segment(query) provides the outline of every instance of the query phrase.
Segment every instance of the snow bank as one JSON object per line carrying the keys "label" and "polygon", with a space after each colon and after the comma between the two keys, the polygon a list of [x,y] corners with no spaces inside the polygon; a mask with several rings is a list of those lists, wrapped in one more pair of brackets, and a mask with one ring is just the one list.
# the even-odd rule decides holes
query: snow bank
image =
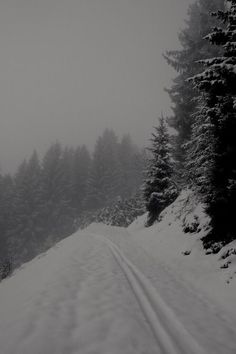
{"label": "snow bank", "polygon": [[209,220],[205,214],[203,205],[196,198],[191,191],[188,190],[181,193],[177,200],[162,212],[161,217],[161,221],[148,228],[143,227],[147,216],[144,215],[131,224],[128,230],[133,233],[133,237],[140,243],[144,249],[161,262],[177,277],[190,284],[195,287],[198,292],[203,293],[209,297],[210,302],[212,298],[219,304],[236,316],[235,298],[236,296],[236,241],[234,241],[224,247],[217,254],[210,254],[203,249],[201,238],[206,234],[208,228]]}

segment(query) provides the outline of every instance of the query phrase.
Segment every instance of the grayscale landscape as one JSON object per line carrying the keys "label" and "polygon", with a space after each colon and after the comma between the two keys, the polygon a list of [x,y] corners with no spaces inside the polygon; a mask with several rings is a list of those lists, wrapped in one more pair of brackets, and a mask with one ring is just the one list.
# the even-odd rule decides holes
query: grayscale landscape
{"label": "grayscale landscape", "polygon": [[0,354],[236,354],[236,224],[235,220],[236,180],[236,0],[2,0],[0,4],[0,123]]}

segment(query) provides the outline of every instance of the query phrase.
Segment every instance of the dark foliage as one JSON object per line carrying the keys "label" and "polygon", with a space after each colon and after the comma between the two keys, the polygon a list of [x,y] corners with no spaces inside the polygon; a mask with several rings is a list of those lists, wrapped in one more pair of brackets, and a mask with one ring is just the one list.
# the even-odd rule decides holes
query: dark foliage
{"label": "dark foliage", "polygon": [[191,162],[189,165],[192,176],[193,184],[197,189],[206,204],[206,211],[211,218],[211,224],[212,230],[204,240],[205,247],[209,247],[213,242],[220,241],[226,243],[236,238],[235,208],[236,202],[236,142],[235,138],[236,126],[236,22],[236,0],[228,2],[228,10],[224,12],[220,11],[213,15],[223,22],[223,27],[219,28],[217,27],[205,38],[211,43],[220,47],[223,54],[200,62],[206,67],[205,71],[195,76],[190,80],[201,92],[197,114],[197,119],[194,128],[189,150]]}
{"label": "dark foliage", "polygon": [[187,153],[185,149],[185,145],[189,140],[191,135],[192,125],[195,120],[195,115],[197,108],[197,103],[196,99],[198,93],[191,83],[187,81],[188,78],[201,72],[201,67],[199,60],[218,55],[223,51],[217,46],[212,46],[203,38],[208,34],[212,27],[216,25],[217,21],[214,17],[209,16],[210,13],[219,9],[223,10],[224,4],[224,0],[200,0],[195,2],[189,7],[188,16],[185,29],[180,32],[179,38],[182,49],[173,51],[167,51],[164,56],[168,64],[172,66],[178,73],[177,77],[173,80],[173,84],[171,88],[167,89],[173,104],[172,108],[173,112],[173,116],[168,119],[168,123],[177,131],[177,135],[173,138],[174,142],[173,154],[176,166],[175,172],[177,181],[184,186],[186,185],[185,162]]}
{"label": "dark foliage", "polygon": [[143,191],[147,210],[149,214],[147,226],[151,226],[158,217],[162,210],[177,198],[177,188],[173,181],[173,164],[171,160],[169,135],[163,117],[160,120],[159,126],[154,128],[156,130],[152,135],[150,151],[151,155],[148,168],[146,172],[146,179],[143,186]]}
{"label": "dark foliage", "polygon": [[40,162],[37,152],[33,153],[29,160],[22,163],[14,176],[0,176],[0,249],[1,277],[5,277],[10,271],[4,259],[11,259],[11,265],[12,269],[29,260],[50,247],[58,241],[74,232],[78,227],[76,221],[79,216],[109,205],[113,205],[113,211],[117,218],[116,223],[127,224],[129,217],[124,214],[125,204],[129,216],[133,213],[130,211],[139,207],[129,207],[129,202],[120,202],[121,209],[114,205],[114,200],[123,200],[134,195],[140,187],[144,165],[143,153],[138,150],[133,144],[130,137],[125,135],[120,143],[112,130],[107,130],[99,139],[92,158],[85,146],[80,146],[75,149],[66,147],[62,148],[59,142],[52,144]]}
{"label": "dark foliage", "polygon": [[138,194],[128,199],[123,199],[123,200],[119,198],[109,206],[103,208],[96,211],[85,212],[78,218],[77,223],[78,227],[82,229],[86,227],[90,224],[94,222],[99,223],[103,223],[109,225],[115,226],[126,227],[132,223],[137,217],[145,213],[146,209],[145,207],[145,203],[141,195]]}

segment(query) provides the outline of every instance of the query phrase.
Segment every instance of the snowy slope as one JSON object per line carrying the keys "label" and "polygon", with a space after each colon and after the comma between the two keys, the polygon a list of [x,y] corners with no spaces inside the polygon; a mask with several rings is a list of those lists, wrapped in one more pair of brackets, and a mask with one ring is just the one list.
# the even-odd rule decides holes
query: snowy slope
{"label": "snowy slope", "polygon": [[[209,221],[203,211],[203,207],[196,199],[190,191],[184,191],[174,203],[164,210],[161,216],[162,221],[147,229],[143,226],[145,222],[145,215],[138,219],[129,227],[129,231],[133,233],[136,241],[138,241],[147,252],[165,265],[174,276],[180,278],[194,286],[196,291],[207,295],[211,301],[216,301],[226,310],[236,317],[236,308],[235,304],[236,292],[236,242],[234,241],[224,247],[216,254],[208,254],[209,251],[204,250],[200,239],[205,235],[207,230]],[[183,233],[184,228],[187,232]]]}
{"label": "snowy slope", "polygon": [[[160,353],[167,354],[199,354],[203,353],[232,354],[236,352],[236,316],[232,301],[235,294],[235,278],[228,285],[226,281],[233,270],[234,265],[226,269],[220,269],[219,255],[205,255],[199,239],[204,232],[207,221],[199,205],[192,198],[189,194],[184,194],[163,213],[162,222],[150,228],[144,228],[145,215],[127,229],[99,224],[94,224],[64,240],[48,251],[25,265],[9,278],[0,283],[0,354],[73,354],[77,353],[116,354]],[[199,217],[198,233],[186,234],[182,233],[182,223],[190,227]]]}

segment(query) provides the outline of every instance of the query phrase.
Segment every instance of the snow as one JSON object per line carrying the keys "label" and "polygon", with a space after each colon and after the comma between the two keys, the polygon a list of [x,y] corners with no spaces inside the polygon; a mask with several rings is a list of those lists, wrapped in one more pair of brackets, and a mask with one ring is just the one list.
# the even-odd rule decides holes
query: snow
{"label": "snow", "polygon": [[94,237],[80,232],[58,244],[56,248],[51,249],[47,254],[28,263],[11,278],[1,283],[0,290],[1,297],[0,302],[0,352],[6,354],[15,353],[19,354],[84,353],[153,353],[156,345],[153,335],[135,301],[124,276],[108,247]]}
{"label": "snow", "polygon": [[[235,336],[236,332],[236,311],[235,307],[236,279],[232,276],[236,270],[235,242],[223,248],[218,254],[205,254],[200,239],[206,231],[208,221],[202,207],[189,190],[180,195],[178,199],[162,213],[160,222],[149,228],[144,227],[147,215],[140,216],[128,229],[100,224],[92,224],[86,230],[78,232],[59,243],[50,250],[24,265],[9,278],[0,283],[0,354],[77,354],[124,354],[153,353],[168,354],[201,354],[206,353],[223,354],[232,354],[236,352]],[[221,268],[226,262],[230,262],[228,268]],[[190,232],[183,233],[183,227]]]}
{"label": "snow", "polygon": [[[236,317],[235,297],[236,295],[236,255],[232,253],[227,259],[222,259],[222,255],[230,250],[236,250],[236,242],[234,241],[222,248],[220,252],[216,254],[209,254],[204,250],[200,239],[205,235],[207,230],[209,221],[204,212],[204,207],[195,199],[190,191],[184,191],[172,205],[165,209],[161,216],[162,221],[150,228],[140,230],[141,225],[138,226],[138,220],[129,227],[134,232],[134,224],[140,231],[136,234],[135,239],[141,243],[143,248],[150,254],[165,264],[175,275],[175,277],[180,277],[186,282],[195,287],[195,291],[201,292],[209,297],[209,301],[215,301],[226,311]],[[197,228],[195,232],[183,233],[183,228],[190,229],[195,226]],[[222,268],[229,261],[230,267]],[[140,219],[140,224],[144,221]]]}

